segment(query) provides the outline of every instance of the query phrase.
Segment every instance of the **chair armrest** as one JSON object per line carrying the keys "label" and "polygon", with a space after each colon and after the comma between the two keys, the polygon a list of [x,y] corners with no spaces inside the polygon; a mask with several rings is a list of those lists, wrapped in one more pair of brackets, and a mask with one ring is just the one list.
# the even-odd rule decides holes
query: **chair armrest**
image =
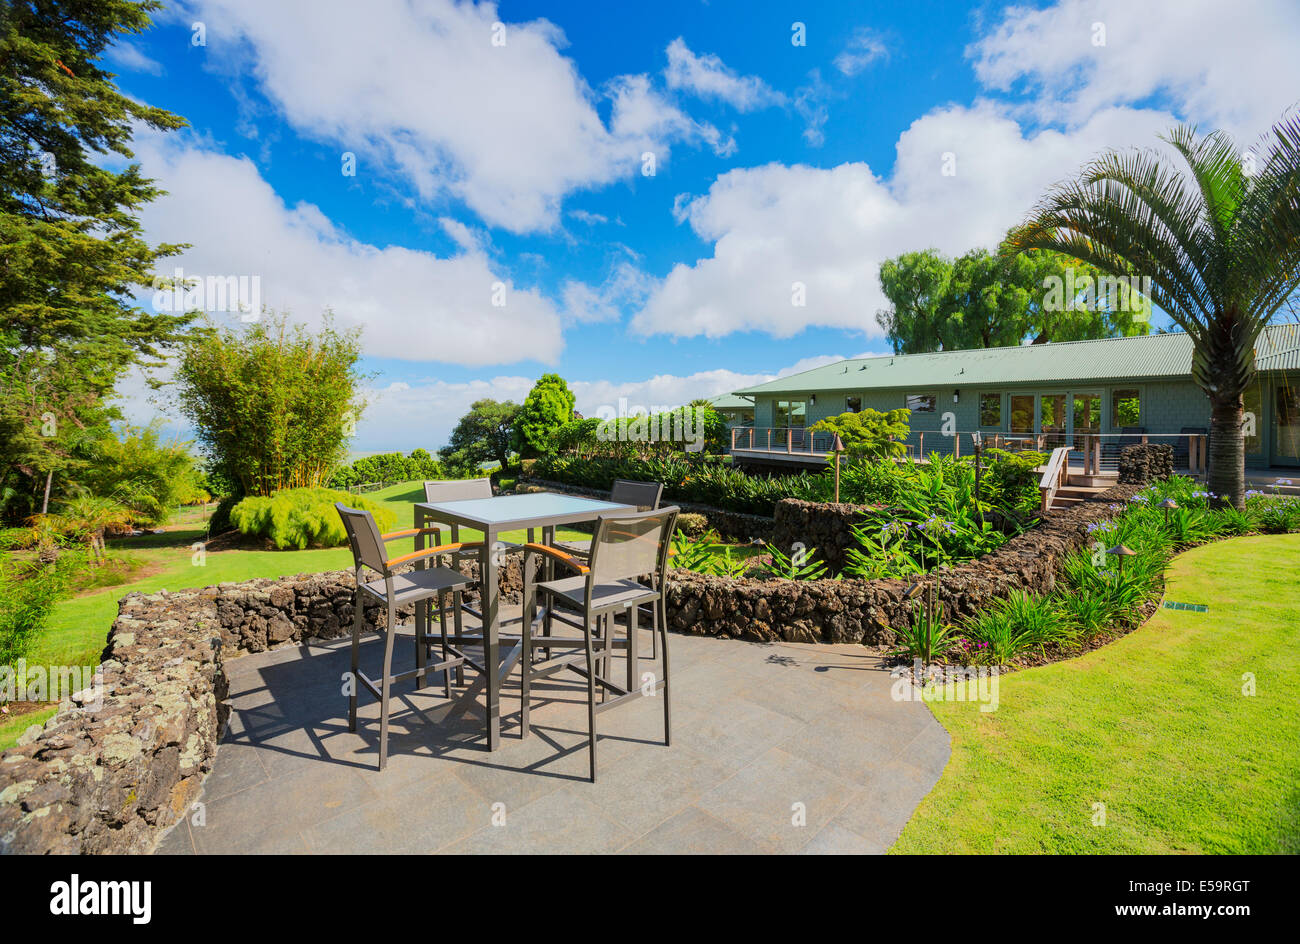
{"label": "chair armrest", "polygon": [[484,545],[480,542],[455,542],[412,552],[389,560],[387,564],[390,569],[398,565],[425,558],[458,551],[466,548],[481,549]]}
{"label": "chair armrest", "polygon": [[382,534],[380,539],[385,542],[401,538],[431,533],[435,535],[435,539],[440,539],[441,529],[438,527],[426,527],[422,528],[414,528]]}
{"label": "chair armrest", "polygon": [[543,544],[530,542],[525,545],[525,556],[535,553],[542,554],[569,566],[579,573],[584,574],[589,572],[589,568],[580,563],[575,557],[563,551]]}

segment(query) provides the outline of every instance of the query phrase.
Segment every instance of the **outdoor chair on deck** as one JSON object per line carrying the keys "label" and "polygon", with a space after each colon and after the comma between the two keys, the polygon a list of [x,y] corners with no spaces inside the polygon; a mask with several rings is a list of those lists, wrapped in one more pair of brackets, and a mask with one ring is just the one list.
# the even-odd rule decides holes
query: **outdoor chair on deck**
{"label": "outdoor chair on deck", "polygon": [[[663,484],[656,482],[643,482],[619,479],[614,481],[609,498],[612,503],[634,506],[642,510],[658,510],[662,498]],[[570,541],[556,541],[552,545],[584,561],[590,556],[591,539]]]}
{"label": "outdoor chair on deck", "polygon": [[[644,482],[618,479],[614,481],[609,498],[612,503],[630,505],[642,510],[657,510],[662,500],[663,484],[658,482]],[[575,557],[581,562],[586,562],[590,555],[591,539],[552,542],[553,546]],[[657,612],[652,606],[650,615],[651,619],[652,636],[651,658],[657,657]]]}
{"label": "outdoor chair on deck", "polygon": [[[394,569],[403,564],[436,558],[473,547],[461,543],[439,544],[440,530],[436,527],[408,529],[381,535],[371,513],[336,503],[354,558],[356,585],[351,652],[352,685],[349,700],[349,731],[356,731],[359,686],[363,686],[380,701],[379,770],[386,767],[391,687],[393,683],[417,677],[417,689],[426,684],[428,673],[444,672],[444,693],[451,698],[450,669],[460,672],[469,659],[457,648],[449,646],[446,631],[447,596],[458,615],[462,592],[473,581],[447,566],[433,566],[398,574]],[[416,636],[416,668],[393,674],[392,657],[397,631],[397,610],[408,604],[428,607],[435,596],[438,600],[441,642],[441,659],[429,665],[428,660],[434,642],[426,636]],[[386,607],[385,646],[381,678],[376,682],[360,671],[359,661],[365,594]],[[389,556],[384,542],[425,533],[433,533],[435,546],[393,558]],[[366,579],[367,568],[380,575],[380,579]]]}
{"label": "outdoor chair on deck", "polygon": [[[601,517],[592,542],[589,565],[560,550],[542,544],[527,544],[524,556],[524,610],[521,664],[521,738],[530,734],[531,683],[569,668],[587,682],[589,770],[590,781],[596,781],[596,715],[643,696],[637,675],[637,623],[640,606],[651,605],[655,611],[663,667],[651,690],[663,692],[665,745],[670,744],[669,661],[664,587],[670,542],[679,508],[670,508]],[[620,685],[609,678],[612,652],[618,645],[612,625],[618,613],[626,613],[628,619],[626,684]],[[535,569],[544,557],[573,570],[575,575],[534,583]],[[553,635],[554,622],[580,629],[582,638]],[[559,650],[563,653],[534,664],[532,654],[534,646],[548,651]],[[557,605],[580,614],[577,619],[556,610]],[[596,653],[596,633],[601,623],[600,654]],[[538,613],[538,597],[542,598],[543,611]],[[599,704],[596,695],[597,686],[602,691]]]}

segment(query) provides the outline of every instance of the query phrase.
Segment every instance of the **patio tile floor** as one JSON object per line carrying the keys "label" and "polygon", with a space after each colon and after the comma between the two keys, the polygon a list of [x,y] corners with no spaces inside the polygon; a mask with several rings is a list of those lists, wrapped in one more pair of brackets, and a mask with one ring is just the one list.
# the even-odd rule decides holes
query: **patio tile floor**
{"label": "patio tile floor", "polygon": [[[874,655],[856,646],[751,643],[671,634],[673,744],[662,743],[662,702],[652,697],[598,716],[599,781],[587,783],[585,684],[575,675],[559,675],[534,687],[533,734],[519,739],[517,672],[503,687],[503,749],[486,753],[473,672],[448,703],[438,678],[417,692],[410,682],[395,688],[387,770],[377,772],[378,704],[363,698],[357,733],[348,732],[342,681],[348,662],[348,640],[318,642],[236,658],[226,664],[233,714],[202,794],[201,824],[192,816],[162,838],[158,853],[707,853],[863,853],[887,850],[948,759],[948,736],[922,703],[893,701],[889,674]],[[383,645],[372,636],[362,646],[364,670],[376,676]],[[398,641],[396,663],[413,662],[414,638]],[[643,630],[640,671],[652,671],[649,631]]]}

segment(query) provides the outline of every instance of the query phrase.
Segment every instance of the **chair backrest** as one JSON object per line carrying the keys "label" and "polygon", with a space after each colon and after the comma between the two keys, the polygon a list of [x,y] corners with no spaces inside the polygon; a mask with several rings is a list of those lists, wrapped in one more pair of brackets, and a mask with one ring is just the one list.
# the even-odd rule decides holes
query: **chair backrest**
{"label": "chair backrest", "polygon": [[643,482],[619,479],[614,481],[610,496],[610,502],[635,506],[641,509],[655,510],[659,508],[664,484],[656,482]]}
{"label": "chair backrest", "polygon": [[590,570],[592,582],[597,583],[656,574],[662,579],[666,568],[669,546],[679,508],[671,507],[632,514],[603,516],[599,520],[591,545],[590,558]]}
{"label": "chair backrest", "polygon": [[382,574],[386,571],[388,558],[385,546],[372,514],[367,511],[352,508],[336,502],[335,506],[342,519],[357,569],[364,565]]}
{"label": "chair backrest", "polygon": [[493,497],[490,479],[485,477],[476,479],[427,481],[423,482],[426,502],[439,502],[489,498]]}

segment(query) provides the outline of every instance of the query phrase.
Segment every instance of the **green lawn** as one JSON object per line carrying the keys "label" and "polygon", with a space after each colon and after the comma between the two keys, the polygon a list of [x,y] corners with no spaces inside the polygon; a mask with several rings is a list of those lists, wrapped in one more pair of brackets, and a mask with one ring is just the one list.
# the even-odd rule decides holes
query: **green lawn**
{"label": "green lawn", "polygon": [[[1076,659],[1015,673],[1001,680],[998,710],[982,714],[973,703],[931,703],[935,715],[952,735],[952,756],[938,784],[919,806],[892,851],[902,853],[1300,853],[1300,581],[1300,534],[1246,537],[1204,545],[1174,559],[1168,572],[1166,600],[1210,605],[1208,614],[1162,609],[1147,625],[1115,642]],[[1254,674],[1255,695],[1242,695],[1244,673]],[[1105,825],[1093,825],[1095,803],[1105,804]]]}
{"label": "green lawn", "polygon": [[[128,592],[184,589],[234,581],[344,569],[351,566],[351,554],[345,547],[297,551],[230,550],[206,553],[202,567],[194,564],[191,546],[205,537],[201,522],[193,521],[195,530],[178,530],[109,542],[110,553],[130,558],[136,565],[153,570],[148,576],[66,599],[57,604],[51,622],[28,657],[29,665],[97,665],[120,598]],[[406,482],[366,495],[392,508],[397,513],[398,529],[412,526],[414,502],[424,500],[420,482]],[[413,550],[413,539],[401,539],[388,544],[393,556]],[[504,540],[523,541],[523,531],[505,534]],[[566,539],[580,538],[579,533],[560,529],[559,536]],[[465,529],[461,538],[472,540],[482,535]]]}

